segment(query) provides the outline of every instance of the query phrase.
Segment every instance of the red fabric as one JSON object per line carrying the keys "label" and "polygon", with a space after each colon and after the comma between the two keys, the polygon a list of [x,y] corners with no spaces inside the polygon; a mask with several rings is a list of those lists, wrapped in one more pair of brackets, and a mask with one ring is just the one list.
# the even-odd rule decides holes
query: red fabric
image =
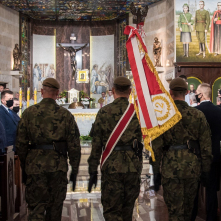
{"label": "red fabric", "polygon": [[131,70],[133,74],[134,80],[136,86],[136,90],[139,102],[143,115],[145,123],[148,129],[153,127],[150,119],[148,110],[146,102],[144,97],[144,93],[142,87],[141,88],[141,83],[137,68],[135,59],[132,45],[131,40],[131,38],[130,37],[126,43],[127,50],[128,52],[128,56],[131,66]]}
{"label": "red fabric", "polygon": [[127,112],[123,118],[121,120],[118,126],[113,133],[109,141],[106,145],[106,147],[102,155],[101,164],[101,168],[103,164],[103,163],[108,156],[111,151],[112,153],[113,148],[115,147],[114,145],[119,136],[125,127],[131,117],[134,112],[134,106],[133,104],[129,104],[130,106]]}
{"label": "red fabric", "polygon": [[158,83],[154,74],[150,69],[145,59],[145,56],[142,60],[143,65],[146,77],[147,82],[148,84],[150,95],[162,94],[163,92],[160,88],[159,83]]}
{"label": "red fabric", "polygon": [[[213,47],[214,43],[214,19],[216,15],[220,13],[220,11],[216,10],[218,11],[215,11],[211,21],[211,30],[210,39],[210,43],[209,48],[211,53],[215,52],[214,51]],[[220,20],[217,21],[218,23],[221,22]]]}

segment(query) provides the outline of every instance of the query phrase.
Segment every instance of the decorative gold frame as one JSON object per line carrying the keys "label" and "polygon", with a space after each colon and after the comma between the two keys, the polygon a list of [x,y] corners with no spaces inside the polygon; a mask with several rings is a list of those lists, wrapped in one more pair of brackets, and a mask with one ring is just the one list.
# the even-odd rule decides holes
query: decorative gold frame
{"label": "decorative gold frame", "polygon": [[82,70],[78,70],[77,73],[77,77],[76,82],[79,83],[89,83],[89,70],[88,69],[84,69]]}

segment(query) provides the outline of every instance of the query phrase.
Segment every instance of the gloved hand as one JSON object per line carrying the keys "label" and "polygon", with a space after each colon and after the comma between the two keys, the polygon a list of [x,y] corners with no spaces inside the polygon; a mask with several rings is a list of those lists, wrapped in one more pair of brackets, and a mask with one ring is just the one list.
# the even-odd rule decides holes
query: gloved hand
{"label": "gloved hand", "polygon": [[209,172],[202,172],[200,179],[201,183],[204,187],[208,187],[209,183]]}
{"label": "gloved hand", "polygon": [[156,173],[155,175],[154,173],[154,190],[157,192],[159,190],[161,183],[161,174],[160,173]]}
{"label": "gloved hand", "polygon": [[27,178],[27,173],[26,175],[25,169],[22,169],[22,183],[25,184],[26,184]]}
{"label": "gloved hand", "polygon": [[70,177],[70,181],[74,182],[73,183],[73,191],[74,191],[76,186],[76,182],[77,174],[71,173]]}
{"label": "gloved hand", "polygon": [[90,173],[90,177],[88,185],[88,191],[90,194],[92,187],[94,183],[96,189],[97,184],[97,176],[98,172],[96,171],[97,172]]}

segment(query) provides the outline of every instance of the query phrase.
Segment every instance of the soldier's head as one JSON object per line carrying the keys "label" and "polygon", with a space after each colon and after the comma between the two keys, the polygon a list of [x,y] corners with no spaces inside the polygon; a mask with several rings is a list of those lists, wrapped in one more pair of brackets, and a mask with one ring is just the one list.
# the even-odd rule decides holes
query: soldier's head
{"label": "soldier's head", "polygon": [[220,12],[221,10],[221,2],[218,2],[217,4],[217,8]]}
{"label": "soldier's head", "polygon": [[189,13],[189,5],[185,3],[183,6],[183,12],[187,13],[188,11]]}
{"label": "soldier's head", "polygon": [[204,1],[200,1],[199,4],[200,9],[204,9],[205,4]]}
{"label": "soldier's head", "polygon": [[58,96],[59,92],[60,85],[56,79],[52,78],[46,78],[43,82],[43,84],[42,82],[43,88],[41,90],[42,97],[45,98],[52,98],[52,99],[56,100],[57,96]]}
{"label": "soldier's head", "polygon": [[185,100],[185,96],[188,92],[188,87],[185,81],[181,78],[177,78],[173,79],[170,83],[169,87],[170,89],[170,93],[171,97],[175,100],[183,100],[183,101]]}
{"label": "soldier's head", "polygon": [[124,77],[117,77],[114,81],[114,85],[112,89],[113,94],[114,98],[115,99],[119,97],[125,97],[129,98],[129,96],[131,92],[131,82],[128,78]]}
{"label": "soldier's head", "polygon": [[1,92],[1,101],[3,105],[9,108],[13,106],[13,92],[9,90],[4,90],[6,91]]}
{"label": "soldier's head", "polygon": [[199,85],[196,91],[196,97],[198,97],[198,102],[200,102],[204,100],[210,100],[211,98],[212,91],[210,85],[206,83],[203,83]]}

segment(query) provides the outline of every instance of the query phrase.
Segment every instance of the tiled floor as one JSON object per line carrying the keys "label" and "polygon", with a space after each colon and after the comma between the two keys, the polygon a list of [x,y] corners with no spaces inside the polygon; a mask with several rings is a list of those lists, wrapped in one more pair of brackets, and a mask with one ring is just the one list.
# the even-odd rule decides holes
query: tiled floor
{"label": "tiled floor", "polygon": [[[64,202],[62,216],[62,221],[104,221],[103,214],[102,216],[103,210],[101,203],[101,195],[99,191],[94,192],[90,193],[85,192],[68,192],[66,198]],[[133,221],[168,221],[168,214],[166,206],[163,199],[161,191],[159,191],[159,194],[155,195],[154,191],[149,190],[149,181],[146,179],[142,179],[142,182],[140,194],[135,204],[133,215]],[[27,221],[27,217],[23,217],[21,218],[17,217],[14,221]],[[201,219],[197,218],[197,221],[204,221]]]}

